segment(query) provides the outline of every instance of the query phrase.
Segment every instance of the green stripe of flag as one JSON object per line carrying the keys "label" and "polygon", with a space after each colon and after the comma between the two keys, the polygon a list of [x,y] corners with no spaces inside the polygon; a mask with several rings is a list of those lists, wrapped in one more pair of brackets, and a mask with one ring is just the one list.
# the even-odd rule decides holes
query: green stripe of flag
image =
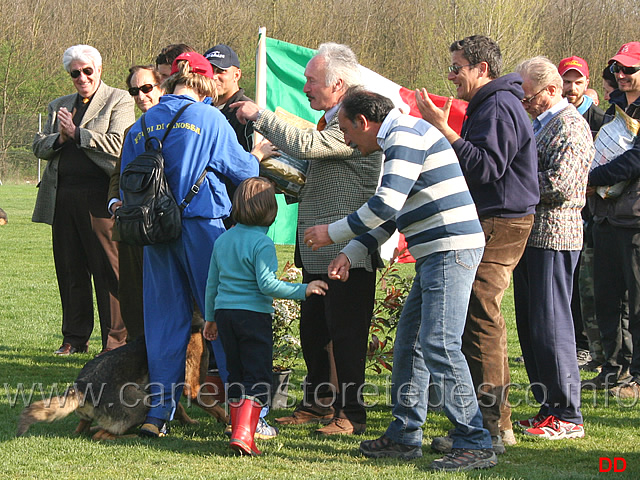
{"label": "green stripe of flag", "polygon": [[[274,111],[279,106],[287,111],[316,124],[322,113],[311,109],[303,89],[305,83],[304,70],[308,62],[316,52],[315,50],[266,37],[267,74],[266,101],[267,109]],[[286,244],[291,245],[295,243],[295,239],[297,220],[297,204],[287,205],[283,195],[277,195],[278,203],[278,215],[268,234],[276,244]]]}

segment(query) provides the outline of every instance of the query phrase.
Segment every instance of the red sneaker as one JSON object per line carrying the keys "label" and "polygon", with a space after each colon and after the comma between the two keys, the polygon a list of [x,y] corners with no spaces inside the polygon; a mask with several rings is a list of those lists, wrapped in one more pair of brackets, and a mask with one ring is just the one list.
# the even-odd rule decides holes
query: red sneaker
{"label": "red sneaker", "polygon": [[515,424],[516,425],[523,429],[526,429],[537,426],[541,422],[543,421],[548,417],[544,415],[539,413],[533,417],[525,420],[516,421]]}
{"label": "red sneaker", "polygon": [[533,427],[526,429],[524,433],[531,436],[553,440],[577,438],[583,438],[585,435],[583,424],[577,424],[563,421],[552,415]]}

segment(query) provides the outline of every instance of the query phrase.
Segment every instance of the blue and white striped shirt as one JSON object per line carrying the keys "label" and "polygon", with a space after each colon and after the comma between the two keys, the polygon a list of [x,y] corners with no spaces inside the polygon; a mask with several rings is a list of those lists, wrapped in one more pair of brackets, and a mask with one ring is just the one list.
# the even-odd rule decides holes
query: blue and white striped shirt
{"label": "blue and white striped shirt", "polygon": [[473,201],[464,178],[455,153],[449,143],[437,129],[422,119],[403,114],[394,108],[381,125],[377,138],[385,156],[381,183],[373,197],[357,211],[344,218],[329,225],[329,236],[335,243],[354,238],[343,250],[353,264],[377,248],[392,235],[396,228],[405,235],[410,253],[417,259],[436,252],[484,247],[484,236]]}

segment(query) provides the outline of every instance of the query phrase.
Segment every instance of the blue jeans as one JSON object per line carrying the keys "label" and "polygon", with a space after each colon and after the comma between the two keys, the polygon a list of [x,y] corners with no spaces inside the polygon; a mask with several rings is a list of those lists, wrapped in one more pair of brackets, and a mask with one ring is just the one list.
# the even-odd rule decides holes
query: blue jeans
{"label": "blue jeans", "polygon": [[453,435],[453,448],[481,449],[492,448],[490,433],[483,427],[483,422],[466,360],[461,351],[461,342],[472,285],[483,253],[483,248],[465,250],[438,252],[416,261],[416,276],[399,321],[395,344],[391,395],[393,420],[384,434],[399,444],[422,446],[422,426],[426,419],[428,403],[428,387],[432,375],[434,383],[442,388],[442,398],[445,413],[455,427]]}

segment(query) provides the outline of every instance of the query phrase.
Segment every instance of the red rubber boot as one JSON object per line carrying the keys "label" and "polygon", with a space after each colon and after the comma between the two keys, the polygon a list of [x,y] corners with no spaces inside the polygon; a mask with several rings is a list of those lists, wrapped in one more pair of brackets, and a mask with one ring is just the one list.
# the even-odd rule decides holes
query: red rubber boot
{"label": "red rubber boot", "polygon": [[249,397],[245,397],[238,402],[228,403],[232,412],[231,416],[232,420],[232,432],[229,447],[242,455],[262,455],[255,445],[254,436],[262,407],[260,403]]}

